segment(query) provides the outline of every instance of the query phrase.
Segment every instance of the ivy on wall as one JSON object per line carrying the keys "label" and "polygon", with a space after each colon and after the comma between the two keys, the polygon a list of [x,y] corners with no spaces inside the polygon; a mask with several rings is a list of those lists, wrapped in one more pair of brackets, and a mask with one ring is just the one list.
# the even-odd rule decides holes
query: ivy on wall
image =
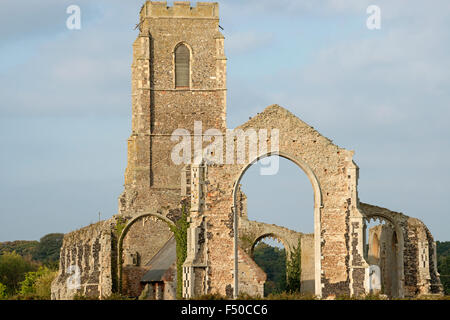
{"label": "ivy on wall", "polygon": [[174,226],[169,226],[174,235],[176,241],[177,271],[177,298],[180,299],[182,298],[183,271],[183,263],[185,262],[187,255],[187,231],[189,227],[188,216],[189,209],[188,205],[184,204],[182,206],[182,214],[180,219],[176,222]]}
{"label": "ivy on wall", "polygon": [[[115,293],[122,293],[122,265],[123,261],[122,256],[122,250],[112,250],[111,260],[112,274],[112,291]],[[112,248],[118,248],[118,243],[122,233],[127,225],[128,219],[119,216],[117,217],[112,238]]]}
{"label": "ivy on wall", "polygon": [[115,227],[115,231],[117,238],[120,238],[121,235],[126,226],[128,221],[124,218],[122,217],[118,217],[117,220]]}

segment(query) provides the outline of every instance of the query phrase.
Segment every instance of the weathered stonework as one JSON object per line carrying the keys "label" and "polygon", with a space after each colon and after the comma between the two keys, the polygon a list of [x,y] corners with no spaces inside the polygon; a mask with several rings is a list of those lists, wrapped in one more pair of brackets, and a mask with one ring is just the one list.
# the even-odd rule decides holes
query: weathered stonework
{"label": "weathered stonework", "polygon": [[[229,142],[225,137],[224,145],[234,145],[236,140],[232,135],[242,131],[266,129],[270,133],[267,137],[268,150],[260,149],[253,158],[247,154],[243,162],[238,163],[236,154],[232,163],[216,164],[193,152],[190,164],[175,164],[171,159],[171,152],[178,142],[171,139],[175,129],[185,129],[183,136],[205,148],[214,138],[205,130],[213,128],[226,133],[226,59],[224,51],[224,38],[219,30],[218,3],[198,3],[194,8],[187,2],[174,2],[173,7],[167,7],[167,3],[147,1],[140,11],[139,34],[133,45],[132,80],[132,131],[128,143],[128,160],[125,176],[124,192],[119,198],[118,214],[108,220],[65,235],[61,251],[60,272],[52,287],[52,299],[72,299],[75,293],[104,297],[116,292],[135,297],[150,298],[174,297],[174,266],[167,270],[168,277],[149,286],[141,278],[152,267],[147,264],[165,245],[172,234],[169,227],[181,217],[181,202],[188,201],[190,206],[187,257],[183,267],[183,294],[186,298],[215,293],[233,297],[242,292],[261,296],[266,275],[251,259],[253,247],[258,240],[267,236],[275,237],[283,243],[289,254],[300,242],[302,251],[302,292],[312,292],[321,297],[341,295],[362,295],[368,292],[369,264],[382,262],[389,293],[395,297],[442,292],[436,266],[436,257],[434,241],[428,229],[419,220],[375,206],[360,203],[357,188],[359,169],[353,160],[354,152],[341,148],[285,109],[274,104],[244,124],[230,131]],[[306,235],[281,227],[247,220],[244,196],[240,189],[240,181],[247,168],[257,160],[275,154],[288,159],[300,167],[310,180],[314,193],[314,234]],[[382,255],[375,260],[366,254],[365,232],[367,219],[384,219],[391,225],[390,229],[376,231],[384,249]],[[180,44],[189,48],[189,87],[175,87],[175,50]],[[74,291],[67,286],[71,265],[80,270],[80,287]],[[200,134],[194,134],[195,121],[203,122]],[[279,130],[279,135],[273,135],[273,129]],[[369,248],[376,245],[371,241]],[[246,150],[250,147],[247,139]]]}
{"label": "weathered stonework", "polygon": [[61,256],[60,260],[59,273],[52,285],[52,291],[51,295],[52,299],[72,299],[75,294],[98,297],[101,296],[109,296],[113,290],[113,251],[112,226],[107,221],[94,224],[68,234],[64,235],[64,243],[61,249]]}

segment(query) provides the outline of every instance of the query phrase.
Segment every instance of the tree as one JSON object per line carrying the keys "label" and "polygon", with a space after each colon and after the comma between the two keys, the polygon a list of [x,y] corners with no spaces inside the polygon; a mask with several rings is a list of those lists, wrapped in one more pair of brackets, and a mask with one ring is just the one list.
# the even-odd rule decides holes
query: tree
{"label": "tree", "polygon": [[51,293],[51,283],[56,276],[56,272],[51,270],[46,267],[41,267],[36,271],[26,273],[24,280],[20,283],[21,287],[19,292],[21,296],[25,298],[42,299],[50,299]]}
{"label": "tree", "polygon": [[450,241],[443,242],[437,241],[437,250],[438,266],[438,271],[440,274],[440,278],[446,295],[450,295]]}
{"label": "tree", "polygon": [[285,250],[275,247],[269,245],[263,242],[259,242],[255,247],[253,251],[253,258],[256,263],[265,272],[267,277],[266,281],[264,285],[264,294],[267,295],[274,293],[280,293],[286,290],[286,257]]}
{"label": "tree", "polygon": [[3,300],[7,298],[7,288],[4,284],[0,283],[0,300]]}
{"label": "tree", "polygon": [[26,272],[33,271],[37,270],[37,265],[30,261],[25,260],[25,259],[15,252],[4,252],[0,257],[0,282],[6,286],[6,291],[8,295],[14,294],[20,287],[19,283],[24,280]]}
{"label": "tree", "polygon": [[48,234],[42,237],[39,243],[36,248],[35,254],[33,256],[34,259],[46,263],[51,263],[59,260],[60,253],[60,249],[62,245],[64,235],[59,233],[55,233],[51,234]]}
{"label": "tree", "polygon": [[300,287],[301,265],[301,243],[299,238],[297,247],[291,253],[290,259],[287,265],[287,282],[286,291],[290,293],[300,292]]}
{"label": "tree", "polygon": [[5,242],[0,243],[0,254],[7,252],[12,252],[14,251],[23,257],[32,256],[33,256],[39,243],[38,241],[30,241],[19,240],[15,241],[11,241]]}
{"label": "tree", "polygon": [[443,286],[445,295],[450,295],[450,256],[440,256],[438,262],[438,271],[440,275],[441,282]]}

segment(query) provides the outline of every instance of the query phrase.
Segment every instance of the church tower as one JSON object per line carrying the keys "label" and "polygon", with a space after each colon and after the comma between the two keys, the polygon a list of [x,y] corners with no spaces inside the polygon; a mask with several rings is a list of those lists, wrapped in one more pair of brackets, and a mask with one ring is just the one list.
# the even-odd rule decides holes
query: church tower
{"label": "church tower", "polygon": [[194,121],[202,121],[203,132],[211,127],[226,132],[226,58],[224,52],[224,38],[219,29],[219,8],[217,3],[197,3],[196,7],[191,7],[189,2],[174,2],[173,7],[168,7],[166,2],[147,1],[140,11],[139,34],[133,45],[132,84],[132,132],[128,142],[128,161],[125,173],[125,189],[119,200],[119,213],[130,215],[138,212],[164,210],[179,206],[181,184],[180,177],[184,164],[175,164],[171,159],[172,148],[179,142],[171,140],[172,133],[177,129],[187,129],[193,142]]}

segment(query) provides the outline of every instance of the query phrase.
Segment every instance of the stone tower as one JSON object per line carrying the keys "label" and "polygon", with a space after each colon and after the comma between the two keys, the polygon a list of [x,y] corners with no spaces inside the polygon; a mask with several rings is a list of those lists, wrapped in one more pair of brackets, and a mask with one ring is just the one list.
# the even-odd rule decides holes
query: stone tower
{"label": "stone tower", "polygon": [[201,121],[203,129],[214,128],[224,131],[226,127],[226,60],[224,52],[224,38],[219,29],[219,12],[217,3],[197,3],[197,7],[191,7],[189,2],[174,2],[173,7],[168,7],[166,2],[155,2],[147,1],[140,11],[139,34],[133,46],[132,81],[132,132],[128,142],[128,162],[125,174],[125,189],[119,200],[119,213],[128,215],[153,210],[166,210],[178,206],[180,199],[180,173],[183,165],[176,165],[171,159],[171,151],[178,142],[170,140],[175,129],[186,129],[193,139],[194,121]]}

